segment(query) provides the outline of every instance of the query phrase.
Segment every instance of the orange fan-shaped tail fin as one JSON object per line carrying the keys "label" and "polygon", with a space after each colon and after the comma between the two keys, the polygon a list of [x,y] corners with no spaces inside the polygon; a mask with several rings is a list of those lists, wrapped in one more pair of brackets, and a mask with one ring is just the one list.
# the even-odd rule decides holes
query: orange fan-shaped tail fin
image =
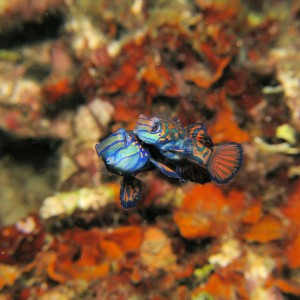
{"label": "orange fan-shaped tail fin", "polygon": [[212,152],[211,156],[207,165],[207,169],[209,173],[212,180],[219,184],[223,184],[227,183],[232,180],[235,175],[241,167],[243,160],[243,149],[241,145],[237,143],[232,142],[213,146],[212,148]]}

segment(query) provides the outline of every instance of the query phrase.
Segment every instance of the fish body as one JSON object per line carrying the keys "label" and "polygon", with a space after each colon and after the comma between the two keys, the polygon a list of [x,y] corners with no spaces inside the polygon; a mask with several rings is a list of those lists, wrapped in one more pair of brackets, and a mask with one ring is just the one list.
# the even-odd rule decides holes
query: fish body
{"label": "fish body", "polygon": [[98,156],[102,158],[108,170],[115,174],[123,176],[129,176],[134,175],[146,169],[149,163],[150,154],[147,148],[142,146],[141,142],[137,138],[132,131],[127,131],[122,128],[120,128],[100,143],[96,144],[96,149]]}
{"label": "fish body", "polygon": [[138,173],[152,170],[156,167],[162,171],[165,175],[179,179],[181,179],[181,177],[169,167],[163,164],[162,160],[157,160],[153,158],[149,150],[137,137],[132,131],[127,131],[122,128],[120,128],[95,146],[97,154],[103,160],[108,171],[124,177],[121,184],[120,195],[121,204],[125,209],[130,208],[134,208],[141,199],[142,191],[142,184],[140,180],[135,177]]}
{"label": "fish body", "polygon": [[158,149],[165,157],[171,160],[179,160],[183,158],[185,154],[192,152],[191,146],[191,142],[188,134],[185,128],[176,120],[169,120],[156,117],[150,118],[146,117],[145,115],[141,114],[138,119],[135,131],[139,139],[145,143],[152,145]]}
{"label": "fish body", "polygon": [[174,161],[178,168],[176,172],[184,179],[204,184],[212,180],[219,184],[228,183],[235,175],[239,170],[242,164],[243,158],[243,150],[240,144],[232,142],[218,145],[214,145],[208,134],[205,126],[201,123],[194,123],[184,128],[177,121],[176,123],[156,118],[148,118],[144,115],[140,115],[136,126],[135,131],[139,139],[145,143],[149,143],[155,147],[166,157]]}

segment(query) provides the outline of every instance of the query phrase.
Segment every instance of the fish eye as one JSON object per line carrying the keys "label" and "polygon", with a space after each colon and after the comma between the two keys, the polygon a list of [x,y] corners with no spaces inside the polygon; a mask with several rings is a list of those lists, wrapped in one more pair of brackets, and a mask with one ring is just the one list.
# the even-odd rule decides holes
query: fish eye
{"label": "fish eye", "polygon": [[128,146],[129,145],[131,140],[130,139],[130,135],[129,137],[126,133],[124,136],[124,141],[126,146]]}
{"label": "fish eye", "polygon": [[158,123],[154,123],[153,128],[152,126],[151,132],[156,132],[159,128],[159,124]]}

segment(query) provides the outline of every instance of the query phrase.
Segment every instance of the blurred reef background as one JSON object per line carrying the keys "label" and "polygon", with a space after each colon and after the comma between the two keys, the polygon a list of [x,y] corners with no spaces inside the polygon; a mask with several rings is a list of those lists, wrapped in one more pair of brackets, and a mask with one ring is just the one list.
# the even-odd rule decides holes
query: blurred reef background
{"label": "blurred reef background", "polygon": [[[300,53],[300,2],[295,0],[136,0],[0,0],[0,296],[0,300],[104,299],[197,300],[292,300],[300,298]],[[94,147],[97,142],[118,128],[133,129],[139,113],[155,115],[177,116],[184,125],[200,121],[205,123],[214,142],[236,141],[243,144],[245,155],[243,167],[231,183],[224,186],[187,183],[180,185],[169,181],[156,171],[142,175],[144,194],[138,209],[125,211],[120,206],[118,198],[120,178],[103,172]]]}

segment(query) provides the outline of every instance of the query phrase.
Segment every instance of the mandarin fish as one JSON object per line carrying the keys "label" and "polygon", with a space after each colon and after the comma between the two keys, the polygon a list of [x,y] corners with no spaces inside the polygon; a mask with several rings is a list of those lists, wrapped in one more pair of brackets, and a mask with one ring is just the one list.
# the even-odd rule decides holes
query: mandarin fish
{"label": "mandarin fish", "polygon": [[153,158],[148,148],[143,145],[132,131],[127,131],[122,128],[120,128],[95,146],[98,156],[102,158],[107,169],[110,172],[118,175],[123,176],[120,192],[120,201],[123,209],[134,208],[141,199],[142,191],[142,182],[134,176],[138,174],[138,173],[152,170],[156,167],[165,175],[181,180],[180,176],[168,166],[162,163],[162,159],[158,157],[158,159]]}
{"label": "mandarin fish", "polygon": [[192,153],[192,140],[190,137],[188,130],[181,125],[178,119],[158,117],[149,118],[142,114],[141,114],[138,119],[136,127],[134,131],[137,135],[144,143],[156,147],[163,156],[175,163],[176,167],[176,173],[180,175],[183,180],[187,180],[203,184],[207,182],[211,181],[210,177],[206,169],[196,164],[191,163],[187,158],[190,153]]}
{"label": "mandarin fish", "polygon": [[173,160],[178,160],[182,159],[182,153],[191,153],[191,144],[187,130],[180,124],[179,120],[175,119],[166,119],[155,117],[151,118],[147,118],[145,115],[141,114],[138,119],[136,127],[134,131],[137,135],[140,140],[147,144],[153,145],[155,147],[167,158]]}
{"label": "mandarin fish", "polygon": [[229,182],[239,170],[243,161],[243,150],[240,144],[233,142],[216,145],[214,145],[208,134],[205,126],[201,123],[197,123],[184,127],[178,121],[166,120],[156,117],[148,118],[144,115],[140,115],[135,130],[135,132],[140,140],[147,144],[151,144],[159,150],[162,155],[169,159],[173,160],[177,166],[176,172],[184,179],[203,184],[212,180],[218,184],[224,184]]}

